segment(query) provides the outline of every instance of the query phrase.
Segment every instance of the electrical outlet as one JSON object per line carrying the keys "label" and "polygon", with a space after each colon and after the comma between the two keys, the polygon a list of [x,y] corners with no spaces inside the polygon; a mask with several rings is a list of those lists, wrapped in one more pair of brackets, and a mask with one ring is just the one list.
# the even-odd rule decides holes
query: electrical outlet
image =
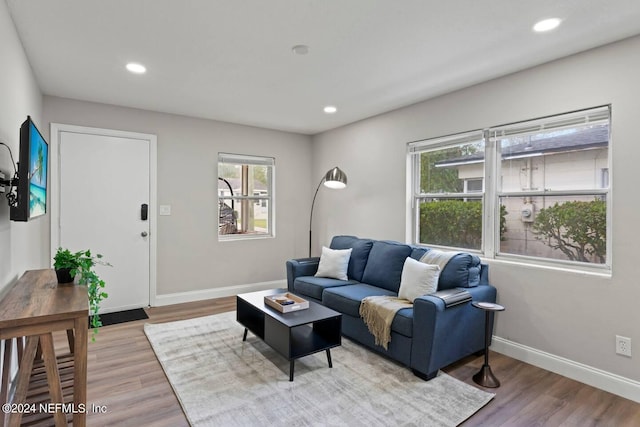
{"label": "electrical outlet", "polygon": [[616,335],[616,353],[622,355],[630,357],[632,356],[631,345],[631,339],[627,337],[619,336]]}

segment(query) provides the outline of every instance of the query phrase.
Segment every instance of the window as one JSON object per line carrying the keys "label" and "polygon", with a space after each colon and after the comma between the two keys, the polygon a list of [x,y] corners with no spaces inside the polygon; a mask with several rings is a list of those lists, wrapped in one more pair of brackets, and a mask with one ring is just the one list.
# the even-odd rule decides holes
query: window
{"label": "window", "polygon": [[275,159],[266,157],[219,153],[218,158],[218,222],[219,240],[227,240],[240,238],[263,237],[272,237],[274,233],[273,187],[275,168]]}
{"label": "window", "polygon": [[475,179],[466,179],[465,181],[465,185],[464,192],[466,193],[477,192],[481,192],[483,189],[483,179],[481,178],[477,178]]}
{"label": "window", "polygon": [[413,160],[414,176],[415,242],[439,246],[445,246],[479,250],[482,246],[482,231],[483,193],[482,182],[484,175],[484,141],[483,132],[479,131],[411,144],[410,149]]}
{"label": "window", "polygon": [[[527,262],[559,262],[588,267],[610,267],[609,235],[609,175],[610,171],[609,140],[610,108],[603,107],[486,129],[480,135],[481,141],[459,142],[470,134],[409,143],[409,155],[412,159],[414,234],[416,243],[478,250],[488,257],[512,257]],[[438,168],[447,169],[447,181],[435,172]],[[433,206],[446,200],[450,206]],[[467,205],[474,203],[482,207],[471,208]],[[464,190],[464,197],[456,193]]]}

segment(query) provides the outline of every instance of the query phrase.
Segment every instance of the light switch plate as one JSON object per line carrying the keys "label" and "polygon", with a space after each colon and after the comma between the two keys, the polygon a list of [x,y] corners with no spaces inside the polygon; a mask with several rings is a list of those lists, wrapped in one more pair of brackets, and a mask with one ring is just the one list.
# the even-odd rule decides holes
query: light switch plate
{"label": "light switch plate", "polygon": [[171,215],[171,205],[160,205],[159,208],[159,215],[163,216],[167,216]]}

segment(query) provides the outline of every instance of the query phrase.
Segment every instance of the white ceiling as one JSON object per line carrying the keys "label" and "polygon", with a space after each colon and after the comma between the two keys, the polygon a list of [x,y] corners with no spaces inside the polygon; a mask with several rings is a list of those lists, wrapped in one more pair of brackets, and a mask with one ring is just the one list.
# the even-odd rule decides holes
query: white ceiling
{"label": "white ceiling", "polygon": [[[636,0],[300,0],[6,0],[33,70],[44,94],[310,134],[324,131],[545,62],[640,33],[640,1]],[[535,21],[550,17],[561,17],[564,23],[551,33],[537,34],[530,30]],[[123,68],[130,60],[143,63],[149,71],[144,75],[132,75]],[[292,46],[305,43],[311,49],[306,56],[293,55]],[[339,112],[330,116],[321,111],[328,103],[337,106]]]}

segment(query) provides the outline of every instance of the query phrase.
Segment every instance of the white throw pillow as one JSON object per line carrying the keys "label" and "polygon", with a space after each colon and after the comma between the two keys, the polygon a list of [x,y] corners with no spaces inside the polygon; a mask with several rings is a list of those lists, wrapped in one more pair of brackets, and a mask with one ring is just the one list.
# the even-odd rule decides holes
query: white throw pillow
{"label": "white throw pillow", "polygon": [[400,288],[397,296],[402,299],[407,299],[413,303],[416,298],[424,295],[433,293],[437,290],[440,268],[438,265],[427,264],[408,257],[405,261],[402,272]]}
{"label": "white throw pillow", "polygon": [[352,249],[336,250],[328,248],[323,246],[318,269],[315,275],[317,277],[335,278],[341,280],[348,280],[347,271]]}

